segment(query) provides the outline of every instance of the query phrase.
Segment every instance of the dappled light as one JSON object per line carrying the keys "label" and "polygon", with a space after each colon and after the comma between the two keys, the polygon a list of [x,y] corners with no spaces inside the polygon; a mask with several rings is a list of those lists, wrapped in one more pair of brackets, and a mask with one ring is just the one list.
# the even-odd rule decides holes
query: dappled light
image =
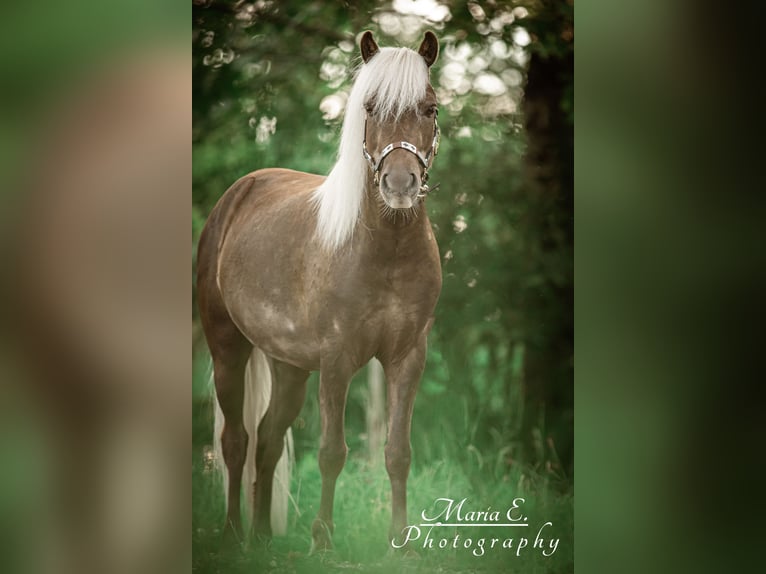
{"label": "dappled light", "polygon": [[452,224],[453,228],[456,233],[461,233],[467,229],[468,225],[463,215],[458,215],[455,220],[453,220]]}

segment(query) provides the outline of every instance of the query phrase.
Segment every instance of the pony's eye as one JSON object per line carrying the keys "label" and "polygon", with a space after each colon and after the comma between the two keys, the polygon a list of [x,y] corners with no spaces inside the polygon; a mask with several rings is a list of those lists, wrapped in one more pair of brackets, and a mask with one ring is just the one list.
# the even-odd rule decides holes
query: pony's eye
{"label": "pony's eye", "polygon": [[432,117],[436,115],[438,115],[438,107],[435,105],[431,105],[427,110],[426,114],[428,117]]}
{"label": "pony's eye", "polygon": [[369,101],[365,103],[364,107],[367,113],[372,115],[374,110],[374,102]]}

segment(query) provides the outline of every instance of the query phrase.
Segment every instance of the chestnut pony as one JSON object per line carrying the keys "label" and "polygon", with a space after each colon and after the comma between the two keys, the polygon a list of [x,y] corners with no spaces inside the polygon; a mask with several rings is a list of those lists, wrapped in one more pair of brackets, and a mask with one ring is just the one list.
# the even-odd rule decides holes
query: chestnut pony
{"label": "chestnut pony", "polygon": [[[198,298],[202,323],[212,358],[219,417],[216,433],[226,470],[227,512],[225,532],[241,537],[240,490],[244,478],[253,534],[270,537],[278,513],[272,512],[272,493],[280,491],[275,472],[285,449],[286,433],[303,405],[309,371],[320,371],[321,434],[318,457],[322,480],[320,508],[312,526],[312,549],[331,548],[335,484],[347,457],[343,416],[351,376],[374,356],[382,362],[387,382],[388,434],[384,453],[392,491],[392,520],[389,538],[398,536],[406,524],[406,484],[411,461],[410,432],[415,396],[424,367],[427,338],[441,286],[439,251],[425,209],[427,173],[438,150],[437,104],[428,73],[438,54],[438,40],[428,31],[417,52],[406,48],[379,48],[369,31],[359,41],[363,61],[347,102],[337,162],[327,177],[277,168],[259,170],[242,177],[227,190],[212,211],[200,239],[198,251]],[[280,527],[283,531],[287,506],[283,498]]]}

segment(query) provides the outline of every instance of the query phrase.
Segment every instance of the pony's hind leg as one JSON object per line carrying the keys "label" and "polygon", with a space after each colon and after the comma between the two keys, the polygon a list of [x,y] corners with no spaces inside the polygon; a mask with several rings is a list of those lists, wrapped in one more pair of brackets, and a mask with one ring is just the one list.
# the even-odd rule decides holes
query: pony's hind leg
{"label": "pony's hind leg", "polygon": [[232,320],[221,295],[218,277],[218,252],[222,237],[227,225],[227,215],[232,196],[223,201],[212,211],[199,240],[197,259],[198,270],[197,283],[198,303],[201,321],[210,352],[213,364],[216,395],[224,420],[221,436],[221,449],[228,477],[226,522],[224,528],[224,539],[229,541],[235,538],[242,541],[242,533],[240,509],[240,496],[243,467],[246,460],[248,436],[244,426],[243,412],[246,368],[253,346],[240,331]]}
{"label": "pony's hind leg", "polygon": [[226,523],[224,529],[224,539],[229,541],[233,539],[241,541],[243,536],[240,508],[240,497],[243,467],[246,460],[248,437],[244,424],[243,413],[245,378],[245,369],[253,346],[239,331],[229,318],[221,313],[203,315],[206,334],[213,364],[216,396],[224,419],[223,430],[220,437],[222,453],[228,479]]}
{"label": "pony's hind leg", "polygon": [[270,362],[272,369],[272,383],[270,404],[258,428],[256,459],[256,481],[253,487],[253,534],[267,537],[271,536],[271,508],[272,488],[275,469],[283,451],[285,433],[300,412],[304,401],[309,372],[272,358]]}
{"label": "pony's hind leg", "polygon": [[227,511],[224,536],[229,538],[232,534],[240,541],[243,535],[240,508],[240,498],[243,468],[246,458],[248,438],[243,422],[244,384],[245,370],[250,350],[245,348],[242,352],[223,357],[213,358],[215,383],[217,399],[224,417],[224,426],[221,437],[222,453],[228,476]]}

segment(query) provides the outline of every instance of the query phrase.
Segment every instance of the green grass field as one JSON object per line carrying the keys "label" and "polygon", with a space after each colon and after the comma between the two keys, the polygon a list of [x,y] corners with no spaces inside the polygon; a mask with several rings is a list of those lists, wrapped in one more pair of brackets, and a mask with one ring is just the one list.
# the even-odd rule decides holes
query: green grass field
{"label": "green grass field", "polygon": [[[413,430],[413,462],[408,485],[408,523],[421,524],[421,511],[433,512],[435,499],[450,498],[457,502],[467,497],[463,511],[500,511],[500,519],[491,522],[505,522],[505,512],[518,497],[524,498],[521,514],[527,518],[528,527],[442,527],[431,530],[432,548],[423,548],[426,527],[418,540],[411,542],[411,552],[393,551],[387,540],[390,515],[390,490],[382,452],[379,459],[371,462],[360,438],[347,422],[349,458],[336,486],[334,552],[309,555],[311,523],[318,508],[321,479],[316,458],[318,438],[315,404],[316,380],[310,380],[306,405],[294,430],[297,461],[290,488],[295,504],[290,510],[288,535],[274,538],[268,546],[261,545],[226,553],[220,552],[220,530],[224,520],[223,493],[218,476],[204,456],[212,441],[212,411],[206,388],[206,361],[198,360],[195,366],[195,396],[193,419],[193,571],[200,574],[254,572],[475,572],[564,573],[573,572],[573,495],[571,482],[564,477],[509,462],[497,449],[460,445],[460,441],[452,440],[447,424],[434,422],[429,431]],[[536,536],[545,522],[551,522],[540,534],[544,548],[534,547]],[[511,549],[501,547],[508,538],[513,539]],[[521,537],[528,540],[526,547],[518,549]],[[550,543],[559,540],[552,553]],[[477,545],[484,539],[483,551]]]}

